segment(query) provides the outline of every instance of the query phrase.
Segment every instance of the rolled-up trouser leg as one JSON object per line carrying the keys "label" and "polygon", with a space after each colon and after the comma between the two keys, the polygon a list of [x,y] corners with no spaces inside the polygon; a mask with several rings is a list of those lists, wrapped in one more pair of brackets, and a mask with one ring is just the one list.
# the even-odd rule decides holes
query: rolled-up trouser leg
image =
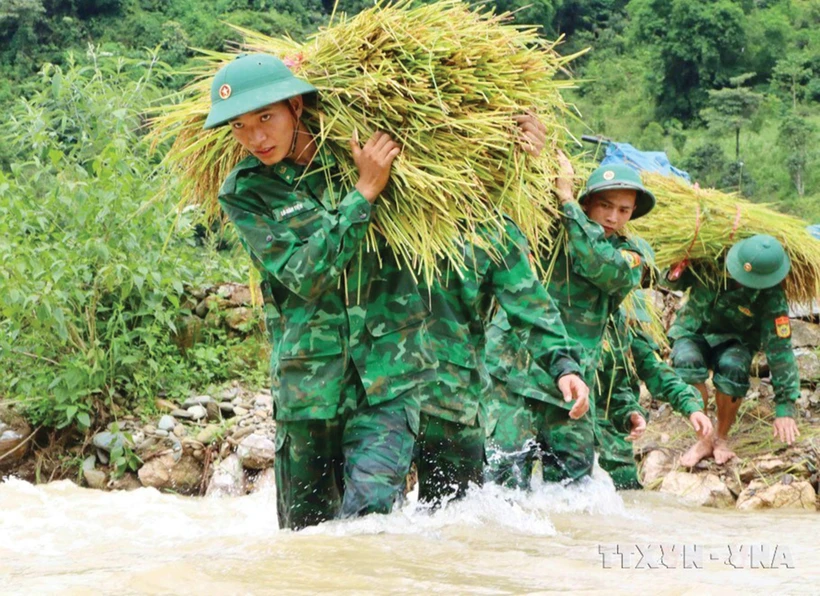
{"label": "rolled-up trouser leg", "polygon": [[594,463],[595,429],[595,421],[594,400],[590,397],[590,409],[582,418],[574,420],[569,417],[569,410],[552,404],[545,403],[543,423],[539,433],[540,440],[546,447],[542,460],[544,481],[551,482],[574,481],[590,474]]}
{"label": "rolled-up trouser leg", "polygon": [[740,398],[745,396],[751,386],[749,377],[752,360],[752,352],[742,344],[735,342],[714,349],[714,371],[713,382],[717,390],[733,398]]}
{"label": "rolled-up trouser leg", "polygon": [[276,455],[274,463],[276,485],[278,521],[280,528],[298,529],[332,519],[338,515],[342,500],[342,455],[340,442],[342,425],[342,418],[329,420],[277,421],[276,440]]}
{"label": "rolled-up trouser leg", "polygon": [[494,430],[487,440],[486,447],[487,465],[485,469],[485,481],[512,488],[529,489],[534,460],[539,451],[536,432],[540,415],[539,402],[528,400],[522,396],[514,394],[508,394],[496,404],[496,421]]}
{"label": "rolled-up trouser leg", "polygon": [[708,379],[709,373],[709,361],[710,349],[708,343],[701,337],[694,338],[682,338],[675,340],[671,354],[672,365],[682,380],[691,385],[704,383]]}
{"label": "rolled-up trouser leg", "polygon": [[358,407],[348,416],[342,436],[342,451],[344,455],[344,491],[341,514],[342,519],[372,513],[389,513],[404,489],[406,476],[409,470],[419,423],[420,400],[417,390],[411,390],[389,401],[372,406],[367,404],[363,394],[358,401]]}
{"label": "rolled-up trouser leg", "polygon": [[481,484],[484,459],[485,430],[479,425],[470,426],[422,413],[419,434],[416,446],[416,463],[418,472],[419,492],[419,501],[439,504],[442,499],[450,496],[463,497],[470,483]]}

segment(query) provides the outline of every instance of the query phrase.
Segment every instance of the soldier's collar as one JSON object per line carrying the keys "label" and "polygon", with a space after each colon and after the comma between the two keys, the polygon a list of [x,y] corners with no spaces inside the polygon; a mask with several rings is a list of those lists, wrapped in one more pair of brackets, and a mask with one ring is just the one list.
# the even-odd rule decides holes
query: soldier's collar
{"label": "soldier's collar", "polygon": [[296,179],[304,174],[306,169],[317,170],[324,170],[335,165],[336,161],[331,152],[325,147],[321,147],[318,151],[313,161],[307,165],[300,165],[289,159],[284,160],[271,166],[272,172],[289,184],[293,184]]}

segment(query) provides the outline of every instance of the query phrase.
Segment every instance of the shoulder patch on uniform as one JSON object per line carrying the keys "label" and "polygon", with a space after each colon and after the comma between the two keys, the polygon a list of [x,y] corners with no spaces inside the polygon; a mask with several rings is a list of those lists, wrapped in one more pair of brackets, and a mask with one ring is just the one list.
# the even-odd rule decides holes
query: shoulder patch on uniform
{"label": "shoulder patch on uniform", "polygon": [[738,309],[741,313],[748,317],[752,317],[753,315],[752,311],[748,308],[743,306],[739,306]]}
{"label": "shoulder patch on uniform", "polygon": [[640,266],[642,261],[640,256],[636,253],[632,251],[623,249],[625,250],[620,250],[623,257],[627,262],[631,268],[635,268]]}
{"label": "shoulder patch on uniform", "polygon": [[791,335],[790,321],[788,316],[785,315],[775,318],[775,325],[777,336],[781,338],[789,338]]}

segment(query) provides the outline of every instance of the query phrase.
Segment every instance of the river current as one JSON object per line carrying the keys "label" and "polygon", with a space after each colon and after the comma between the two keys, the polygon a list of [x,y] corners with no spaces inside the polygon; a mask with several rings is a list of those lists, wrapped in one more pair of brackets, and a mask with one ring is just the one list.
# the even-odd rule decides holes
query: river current
{"label": "river current", "polygon": [[426,593],[523,594],[568,590],[592,593],[751,594],[820,593],[820,515],[807,512],[742,512],[689,507],[674,497],[652,492],[616,492],[606,474],[599,473],[579,486],[540,485],[529,494],[488,486],[472,490],[466,499],[432,512],[411,499],[391,514],[331,522],[297,532],[278,530],[273,489],[241,498],[187,498],[143,488],[130,492],[104,492],[81,488],[67,481],[35,486],[13,478],[0,483],[0,593],[9,594],[167,594]]}

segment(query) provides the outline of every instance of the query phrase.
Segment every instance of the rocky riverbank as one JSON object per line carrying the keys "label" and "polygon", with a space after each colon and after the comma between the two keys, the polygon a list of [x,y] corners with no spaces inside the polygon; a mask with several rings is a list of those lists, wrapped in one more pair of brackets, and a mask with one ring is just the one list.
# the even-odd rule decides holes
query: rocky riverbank
{"label": "rocky riverbank", "polygon": [[[145,486],[187,495],[241,496],[274,482],[272,466],[275,456],[275,424],[272,419],[272,400],[269,390],[253,391],[237,382],[179,402],[156,399],[157,414],[148,420],[125,416],[90,436],[33,429],[10,407],[0,408],[0,476],[12,474],[35,483],[64,477],[100,490],[128,490]],[[665,404],[641,396],[651,413],[648,431],[635,447],[645,488],[677,495],[694,504],[712,507],[732,507],[743,510],[781,508],[818,510],[818,481],[820,460],[820,324],[793,319],[793,340],[804,386],[798,405],[799,441],[790,448],[772,439],[773,396],[765,360],[759,358],[754,369],[763,380],[754,379],[749,395],[744,400],[731,438],[738,457],[722,467],[707,459],[691,470],[680,466],[678,459],[695,438],[686,421]],[[180,344],[190,346],[202,325],[222,325],[238,333],[247,332],[257,318],[250,304],[250,293],[245,286],[226,284],[198,292],[190,320],[181,325]]]}

